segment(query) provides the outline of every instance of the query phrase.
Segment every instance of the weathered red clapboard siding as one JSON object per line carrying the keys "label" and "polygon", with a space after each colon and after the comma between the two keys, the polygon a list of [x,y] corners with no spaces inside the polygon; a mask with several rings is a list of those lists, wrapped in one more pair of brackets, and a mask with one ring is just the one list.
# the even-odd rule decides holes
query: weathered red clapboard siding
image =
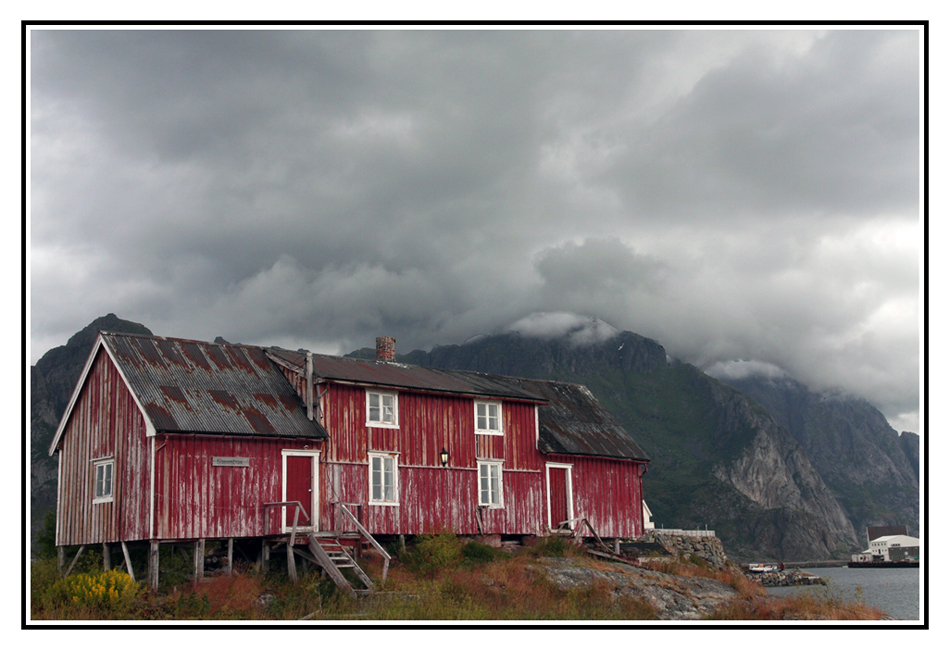
{"label": "weathered red clapboard siding", "polygon": [[[505,509],[481,509],[482,531],[506,534],[538,533],[544,510],[543,460],[536,448],[534,404],[503,401],[503,436],[476,435],[473,397],[398,391],[398,428],[366,427],[366,388],[342,384],[323,385],[324,424],[332,436],[322,468],[324,525],[332,529],[346,524],[335,519],[335,503],[360,504],[361,522],[376,534],[419,533],[450,529],[459,534],[478,534],[478,459],[502,460]],[[398,453],[399,506],[370,505],[368,454],[372,450]],[[447,468],[441,466],[439,454],[444,447],[450,455]]]}
{"label": "weathered red clapboard siding", "polygon": [[[282,450],[293,449],[314,448],[314,441],[247,437],[165,435],[158,437],[156,455],[156,537],[160,539],[180,539],[249,537],[280,534],[279,508],[264,509],[263,504],[282,501]],[[249,467],[213,467],[213,457],[249,458]]]}
{"label": "weathered red clapboard siding", "polygon": [[[57,545],[87,544],[148,538],[149,495],[150,477],[149,456],[150,443],[146,437],[145,421],[117,369],[104,350],[100,350],[93,362],[85,384],[76,402],[59,447],[60,472],[57,517]],[[114,455],[113,502],[93,504],[94,480],[93,460]]]}
{"label": "weathered red clapboard siding", "polygon": [[[323,422],[332,437],[321,463],[322,525],[328,529],[346,528],[346,521],[336,521],[336,502],[348,503],[368,529],[378,534],[419,533],[448,529],[460,534],[478,534],[480,513],[481,532],[504,534],[543,534],[547,526],[548,487],[545,472],[545,462],[571,464],[573,516],[587,518],[602,537],[631,537],[642,534],[642,488],[639,462],[577,456],[541,454],[537,448],[535,406],[506,400],[503,404],[503,436],[474,435],[474,397],[398,391],[399,429],[366,427],[366,387],[331,382],[320,386]],[[369,505],[368,451],[386,451],[399,453],[399,506]],[[503,460],[503,509],[478,508],[477,460],[481,459]],[[306,384],[301,376],[286,369],[287,378],[302,392]],[[444,447],[449,453],[449,467],[441,468],[438,454]]]}
{"label": "weathered red clapboard siding", "polygon": [[571,465],[573,516],[587,518],[601,537],[635,537],[643,534],[642,509],[642,485],[640,476],[641,462],[588,457],[552,455],[546,460]]}
{"label": "weathered red clapboard siding", "polygon": [[368,451],[391,451],[400,453],[400,464],[440,467],[439,453],[444,447],[449,453],[449,464],[453,467],[475,467],[477,458],[505,459],[507,469],[538,469],[542,467],[535,440],[535,407],[531,404],[507,401],[503,403],[504,436],[474,435],[474,399],[469,397],[406,392],[398,392],[399,429],[366,426],[366,388],[330,383],[323,398],[324,425],[332,435],[327,457],[328,461],[366,462]]}
{"label": "weathered red clapboard siding", "polygon": [[[324,515],[322,523],[328,529],[348,529],[346,521],[337,514],[334,502],[359,505],[348,506],[366,528],[376,534],[418,534],[450,530],[458,534],[542,534],[546,501],[543,486],[543,473],[536,471],[503,471],[503,509],[478,508],[478,475],[474,468],[399,466],[399,505],[369,505],[368,465],[364,463],[356,464],[329,463],[321,466],[325,476],[326,493],[333,495],[322,510]],[[480,515],[481,530],[477,522]]]}

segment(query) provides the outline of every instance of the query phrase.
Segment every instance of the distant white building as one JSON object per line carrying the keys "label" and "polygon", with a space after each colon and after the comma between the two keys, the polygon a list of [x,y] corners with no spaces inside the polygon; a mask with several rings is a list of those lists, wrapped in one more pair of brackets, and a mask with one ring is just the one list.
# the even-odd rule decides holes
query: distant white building
{"label": "distant white building", "polygon": [[899,534],[897,535],[885,535],[870,541],[870,547],[861,553],[852,555],[852,562],[869,562],[915,560],[919,559],[919,538]]}
{"label": "distant white building", "polygon": [[654,529],[654,524],[651,520],[652,514],[645,501],[642,501],[643,518],[644,526],[644,530]]}

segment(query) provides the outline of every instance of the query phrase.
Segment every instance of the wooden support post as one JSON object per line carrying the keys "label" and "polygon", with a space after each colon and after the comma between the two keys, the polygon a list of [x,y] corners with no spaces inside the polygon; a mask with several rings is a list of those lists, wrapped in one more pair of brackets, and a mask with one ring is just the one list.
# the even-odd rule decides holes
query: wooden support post
{"label": "wooden support post", "polygon": [[293,584],[297,584],[297,576],[295,556],[293,549],[293,546],[289,541],[286,546],[287,548],[287,560],[288,574]]}
{"label": "wooden support post", "polygon": [[228,538],[227,565],[226,572],[227,576],[232,574],[233,560],[233,538]]}
{"label": "wooden support post", "polygon": [[150,544],[148,563],[148,579],[149,587],[152,592],[157,592],[159,585],[159,541],[154,539],[149,542]]}
{"label": "wooden support post", "polygon": [[129,553],[128,548],[125,541],[121,541],[121,545],[126,566],[127,572],[134,582],[135,578],[131,562]]}
{"label": "wooden support post", "polygon": [[205,539],[200,539],[194,542],[194,583],[197,584],[204,575]]}
{"label": "wooden support post", "polygon": [[103,559],[103,567],[105,572],[111,571],[112,567],[111,562],[111,553],[110,548],[108,543],[102,543]]}
{"label": "wooden support post", "polygon": [[68,576],[70,572],[71,572],[79,557],[85,549],[85,545],[81,545],[76,555],[70,564],[64,575],[64,577]]}
{"label": "wooden support post", "polygon": [[614,553],[618,555],[620,554],[620,539],[615,537],[614,542]]}
{"label": "wooden support post", "polygon": [[64,571],[65,561],[65,546],[57,546],[58,571],[58,575],[62,576]]}
{"label": "wooden support post", "polygon": [[270,552],[270,545],[265,537],[262,541],[261,562],[261,566],[262,572],[266,574],[269,570]]}

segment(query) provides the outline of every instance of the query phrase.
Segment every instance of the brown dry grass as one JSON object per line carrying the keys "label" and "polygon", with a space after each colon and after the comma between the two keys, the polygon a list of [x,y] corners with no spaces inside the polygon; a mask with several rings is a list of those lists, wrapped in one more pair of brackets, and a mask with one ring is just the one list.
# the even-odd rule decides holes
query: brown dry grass
{"label": "brown dry grass", "polygon": [[[376,597],[358,602],[346,596],[317,571],[303,572],[297,585],[291,584],[283,573],[255,574],[249,567],[230,576],[222,576],[193,585],[187,582],[171,586],[164,595],[145,595],[130,609],[112,611],[71,605],[51,597],[58,591],[55,564],[35,563],[31,570],[31,618],[35,620],[98,619],[159,620],[375,620],[521,620],[525,621],[606,620],[657,620],[657,611],[646,601],[617,596],[607,584],[596,583],[590,587],[562,590],[531,565],[541,556],[570,557],[591,567],[608,570],[617,566],[591,558],[562,540],[550,541],[510,554],[478,546],[464,547],[450,535],[430,537],[426,546],[403,553],[389,570],[389,580]],[[770,598],[762,587],[734,568],[716,569],[696,560],[667,563],[646,563],[645,567],[672,575],[709,578],[731,585],[738,595],[709,618],[720,620],[878,620],[884,613],[859,603],[824,591],[806,592],[783,598]],[[377,581],[381,577],[382,561],[370,553],[360,562]],[[442,562],[449,557],[453,561],[434,572],[429,561]]]}

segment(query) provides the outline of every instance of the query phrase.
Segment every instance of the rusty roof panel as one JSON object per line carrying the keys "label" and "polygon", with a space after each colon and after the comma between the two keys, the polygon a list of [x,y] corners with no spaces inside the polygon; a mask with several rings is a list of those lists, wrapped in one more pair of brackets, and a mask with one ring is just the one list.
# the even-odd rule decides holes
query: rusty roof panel
{"label": "rusty roof panel", "polygon": [[173,433],[198,433],[240,435],[257,435],[325,439],[329,436],[319,423],[308,420],[302,405],[293,388],[282,373],[264,355],[260,349],[247,346],[218,344],[157,337],[110,333],[102,333],[103,339],[157,431]]}
{"label": "rusty roof panel", "polygon": [[[542,403],[546,400],[530,390],[525,390],[501,376],[475,372],[433,368],[397,363],[313,354],[313,378],[335,381],[345,381],[376,386],[507,399]],[[306,359],[304,354],[276,348],[269,348],[268,353],[304,372]]]}
{"label": "rusty roof panel", "polygon": [[[644,452],[609,412],[603,408],[586,387],[576,384],[518,378],[467,371],[441,369],[354,358],[313,354],[314,377],[334,381],[345,381],[412,390],[420,390],[531,401],[539,404],[539,448],[542,452],[641,460],[648,460]],[[306,359],[304,354],[271,348],[268,352],[304,373]]]}
{"label": "rusty roof panel", "polygon": [[509,378],[522,388],[537,393],[546,399],[548,403],[538,409],[539,431],[539,448],[541,452],[629,459],[644,461],[649,460],[644,452],[623,428],[610,412],[603,408],[589,390],[583,385],[540,380]]}

